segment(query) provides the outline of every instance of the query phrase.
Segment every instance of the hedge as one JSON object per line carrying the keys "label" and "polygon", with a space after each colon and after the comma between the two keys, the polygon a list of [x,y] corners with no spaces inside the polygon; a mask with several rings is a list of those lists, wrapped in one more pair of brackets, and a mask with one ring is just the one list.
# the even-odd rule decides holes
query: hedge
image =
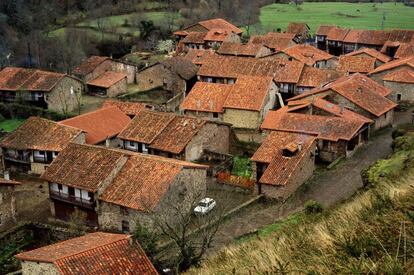
{"label": "hedge", "polygon": [[53,111],[29,105],[22,104],[16,103],[0,103],[0,115],[7,119],[26,119],[32,116],[37,116],[49,119],[56,121],[62,120],[74,116],[74,114],[63,115],[63,114]]}

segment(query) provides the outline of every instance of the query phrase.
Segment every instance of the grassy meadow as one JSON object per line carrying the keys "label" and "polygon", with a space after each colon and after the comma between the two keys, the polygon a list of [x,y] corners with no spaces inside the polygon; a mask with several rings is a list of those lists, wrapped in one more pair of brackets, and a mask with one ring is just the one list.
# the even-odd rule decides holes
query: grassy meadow
{"label": "grassy meadow", "polygon": [[0,129],[2,129],[7,132],[11,132],[12,131],[21,125],[26,120],[22,119],[6,119],[8,120],[1,121],[0,124]]}
{"label": "grassy meadow", "polygon": [[272,4],[261,8],[260,24],[253,27],[253,31],[271,31],[279,29],[285,30],[289,22],[305,22],[310,26],[312,34],[320,24],[334,24],[342,27],[368,29],[381,29],[381,22],[385,11],[385,18],[384,29],[400,28],[401,29],[414,29],[414,7],[405,6],[401,3],[356,3],[334,2],[306,2],[301,5],[297,6],[290,4]]}

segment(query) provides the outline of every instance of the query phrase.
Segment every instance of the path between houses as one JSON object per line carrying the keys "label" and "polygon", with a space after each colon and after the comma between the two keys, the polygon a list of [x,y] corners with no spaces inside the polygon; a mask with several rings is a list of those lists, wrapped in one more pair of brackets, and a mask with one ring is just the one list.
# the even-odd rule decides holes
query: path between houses
{"label": "path between houses", "polygon": [[[301,210],[305,202],[311,199],[321,202],[324,206],[331,206],[352,196],[358,189],[362,187],[361,171],[379,159],[385,158],[392,153],[391,145],[392,141],[391,135],[392,129],[387,129],[382,131],[367,144],[362,147],[351,157],[341,162],[331,170],[327,170],[315,175],[305,184],[285,203],[258,203],[250,206],[242,210],[237,214],[225,221],[217,233],[214,243],[208,254],[216,252],[221,247],[232,242],[239,237],[254,231],[261,227],[275,222],[286,217],[291,214]],[[411,111],[400,113],[396,113],[395,120],[395,124],[402,124],[409,123],[411,119]]]}

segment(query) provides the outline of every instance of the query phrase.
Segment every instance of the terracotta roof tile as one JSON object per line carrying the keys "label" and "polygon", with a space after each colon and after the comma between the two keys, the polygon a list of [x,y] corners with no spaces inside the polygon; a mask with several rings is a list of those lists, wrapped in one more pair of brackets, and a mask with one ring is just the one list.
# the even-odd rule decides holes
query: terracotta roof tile
{"label": "terracotta roof tile", "polygon": [[370,56],[384,63],[385,63],[391,60],[392,59],[388,56],[374,49],[370,48],[361,48],[360,50],[354,51],[350,53],[346,54],[346,56],[356,56],[365,54]]}
{"label": "terracotta roof tile", "polygon": [[223,108],[240,109],[244,110],[261,111],[263,107],[266,102],[265,101],[268,96],[271,87],[273,83],[272,77],[260,77],[244,76],[240,76],[234,85],[233,84],[229,93],[223,106]]}
{"label": "terracotta roof tile", "polygon": [[[252,157],[252,161],[264,163],[268,163],[269,164],[259,181],[259,182],[264,184],[281,186],[286,185],[291,176],[295,173],[298,168],[300,163],[315,143],[315,136],[304,134],[287,132],[271,131],[259,148]],[[283,156],[283,149],[290,145],[294,145],[298,147],[296,153],[290,157]]]}
{"label": "terracotta roof tile", "polygon": [[344,55],[339,57],[339,63],[338,61],[337,71],[342,72],[357,73],[355,72],[362,73],[367,73],[375,69],[375,63],[376,59],[372,57],[361,56],[355,55]]}
{"label": "terracotta roof tile", "polygon": [[290,22],[288,25],[286,32],[289,33],[297,34],[302,34],[306,33],[310,29],[308,25],[306,23],[300,22]]}
{"label": "terracotta roof tile", "polygon": [[184,150],[187,145],[202,127],[205,125],[206,121],[201,119],[186,117],[181,117],[177,116],[171,121],[155,139],[150,145],[150,148],[176,154],[180,154]]}
{"label": "terracotta roof tile", "polygon": [[96,192],[101,187],[103,183],[122,161],[126,155],[120,152],[97,146],[83,145],[71,143],[63,150],[60,153],[48,168],[42,175],[41,178],[48,181],[82,189],[92,192]]}
{"label": "terracotta roof tile", "polygon": [[160,61],[160,62],[163,66],[172,72],[176,74],[185,80],[189,80],[197,75],[198,67],[193,64],[192,62],[185,58],[180,56],[173,56],[175,57],[164,59],[166,60]]}
{"label": "terracotta roof tile", "polygon": [[225,20],[221,18],[215,18],[217,19],[212,19],[198,22],[198,24],[202,25],[204,27],[209,30],[214,29],[223,29],[231,31],[237,34],[241,34],[242,32],[243,31],[232,24]]}
{"label": "terracotta roof tile", "polygon": [[40,262],[54,263],[57,267],[60,273],[69,275],[80,274],[131,274],[136,273],[149,275],[158,274],[143,250],[137,243],[131,244],[131,237],[127,235],[98,232],[79,237],[60,242],[16,255],[16,259],[29,261]]}
{"label": "terracotta roof tile", "polygon": [[128,125],[131,120],[127,115],[118,108],[114,106],[115,107],[104,108],[68,119],[59,122],[60,124],[74,127],[80,129],[86,133],[86,144],[97,144],[104,141],[108,138],[111,138],[117,135]]}
{"label": "terracotta roof tile", "polygon": [[117,107],[123,112],[129,116],[133,116],[137,115],[140,111],[145,110],[150,108],[150,106],[144,103],[134,102],[119,101],[113,100],[106,100],[102,106],[102,108],[115,107],[113,106]]}
{"label": "terracotta roof tile", "polygon": [[99,56],[91,56],[80,64],[80,65],[73,70],[73,74],[76,75],[80,76],[84,76],[90,73],[98,66],[105,61],[110,59],[109,57]]}
{"label": "terracotta roof tile", "polygon": [[223,42],[217,52],[218,53],[222,55],[246,56],[255,57],[256,57],[263,48],[264,47],[263,45],[250,43],[245,44],[234,42]]}
{"label": "terracotta roof tile", "polygon": [[126,81],[127,76],[125,73],[121,73],[109,71],[107,71],[100,75],[96,78],[86,83],[89,85],[105,88],[109,88],[114,85],[120,81],[125,79]]}
{"label": "terracotta roof tile", "polygon": [[407,83],[414,84],[414,68],[413,70],[405,69],[402,69],[395,71],[385,75],[383,78],[384,81],[398,82],[403,83]]}
{"label": "terracotta roof tile", "polygon": [[66,76],[63,74],[33,69],[28,69],[11,67],[7,67],[0,71],[0,90],[21,91],[40,91],[49,92]]}
{"label": "terracotta roof tile", "polygon": [[391,61],[384,64],[380,66],[368,74],[373,74],[395,68],[404,66],[414,68],[414,55],[408,57],[396,60]]}
{"label": "terracotta roof tile", "polygon": [[288,101],[293,101],[320,94],[329,90],[334,91],[363,109],[378,117],[396,107],[395,103],[385,97],[391,93],[391,90],[377,83],[368,77],[360,74],[354,74],[347,77],[343,77],[319,89],[315,89],[289,99]]}
{"label": "terracotta roof tile", "polygon": [[269,111],[262,124],[261,128],[265,130],[271,130],[292,132],[316,135],[321,139],[333,141],[338,141],[339,139],[346,140],[351,140],[355,135],[365,124],[363,121],[352,119],[348,119],[340,117],[313,115],[287,112],[288,107],[286,106],[276,111]]}
{"label": "terracotta roof tile", "polygon": [[286,49],[283,52],[299,61],[303,62],[308,65],[312,66],[318,61],[322,61],[331,59],[333,56],[324,51],[322,51],[312,46],[308,45],[300,44],[301,45],[296,45]]}
{"label": "terracotta roof tile", "polygon": [[403,58],[411,56],[414,56],[414,41],[410,43],[401,43],[398,48],[396,52],[395,53],[394,58]]}
{"label": "terracotta roof tile", "polygon": [[215,55],[215,53],[214,51],[198,49],[189,49],[189,50],[185,56],[183,57],[186,58],[188,60],[190,60],[193,64],[198,65],[202,65],[206,57],[211,55]]}
{"label": "terracotta roof tile", "polygon": [[296,61],[288,61],[280,59],[268,60],[230,56],[209,56],[205,61],[199,70],[198,75],[210,77],[217,77],[236,78],[240,75],[257,76],[270,76],[274,77],[275,82],[292,83],[297,83],[300,77],[304,64]]}
{"label": "terracotta roof tile", "polygon": [[334,25],[320,25],[316,31],[315,34],[321,36],[327,36],[329,31],[334,28],[336,28],[336,26]]}
{"label": "terracotta roof tile", "polygon": [[204,38],[204,41],[217,41],[221,42],[225,41],[227,37],[231,34],[231,31],[230,31],[223,29],[212,29],[208,31]]}
{"label": "terracotta roof tile", "polygon": [[323,69],[312,67],[305,66],[303,70],[300,78],[297,84],[298,87],[313,87],[311,88],[320,87],[328,83],[338,78],[339,78],[339,74],[337,71],[328,69]]}
{"label": "terracotta roof tile", "polygon": [[190,44],[204,44],[204,38],[206,35],[206,33],[200,32],[190,32],[182,41],[183,43]]}
{"label": "terracotta roof tile", "polygon": [[227,84],[223,84],[203,82],[197,82],[193,87],[190,92],[185,98],[183,102],[180,107],[183,110],[188,110],[204,112],[212,112],[223,113],[223,106],[229,94],[232,89],[232,85]]}
{"label": "terracotta roof tile", "polygon": [[328,40],[339,41],[343,41],[349,31],[349,29],[344,29],[336,27],[332,27],[334,28],[330,28],[327,34],[327,38]]}
{"label": "terracotta roof tile", "polygon": [[53,121],[37,117],[31,117],[14,131],[4,137],[0,144],[0,146],[20,150],[28,150],[53,151],[57,152],[62,150],[64,148],[78,136],[81,134],[81,130],[59,124]]}
{"label": "terracotta roof tile", "polygon": [[10,186],[21,185],[21,183],[17,181],[4,179],[5,178],[0,178],[0,187],[3,186]]}
{"label": "terracotta roof tile", "polygon": [[271,49],[273,49],[276,51],[280,51],[285,49],[291,46],[291,44],[296,44],[293,39],[295,38],[295,34],[287,33],[274,33],[270,32],[265,35],[261,35],[251,36],[249,43],[255,44],[259,44],[264,45]]}
{"label": "terracotta roof tile", "polygon": [[132,155],[114,180],[105,190],[100,197],[101,200],[141,211],[150,211],[156,207],[167,192],[171,184],[181,171],[183,167],[177,163],[168,161],[168,159],[147,157],[141,154]]}
{"label": "terracotta roof tile", "polygon": [[118,137],[122,139],[135,141],[147,144],[151,144],[154,140],[161,132],[175,117],[174,113],[170,113],[147,111],[141,111],[136,115],[128,125],[118,136]]}

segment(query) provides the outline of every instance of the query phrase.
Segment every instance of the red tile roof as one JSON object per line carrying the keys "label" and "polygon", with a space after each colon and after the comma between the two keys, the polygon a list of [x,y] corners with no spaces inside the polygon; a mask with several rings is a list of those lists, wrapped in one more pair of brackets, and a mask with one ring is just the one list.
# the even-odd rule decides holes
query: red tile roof
{"label": "red tile roof", "polygon": [[150,148],[163,151],[168,152],[175,154],[180,154],[184,150],[187,145],[198,132],[206,123],[206,121],[200,119],[187,117],[183,117],[177,116],[172,120],[154,140],[150,145]]}
{"label": "red tile roof", "polygon": [[405,69],[402,69],[395,71],[385,75],[383,78],[384,81],[397,82],[403,83],[407,83],[414,84],[414,68],[413,70]]}
{"label": "red tile roof", "polygon": [[327,33],[327,39],[329,40],[338,41],[342,41],[344,40],[346,36],[349,31],[349,29],[342,29],[337,27],[333,27],[332,29],[331,27]]}
{"label": "red tile roof", "polygon": [[37,117],[31,117],[15,130],[4,137],[0,143],[1,147],[11,148],[19,150],[28,150],[53,151],[57,152],[60,151],[81,134],[81,130],[59,124],[53,121]]}
{"label": "red tile roof", "polygon": [[339,57],[339,63],[338,61],[337,71],[342,72],[357,73],[355,72],[362,73],[367,73],[375,69],[375,63],[376,59],[373,57],[362,56],[356,55],[343,55]]}
{"label": "red tile roof", "polygon": [[260,129],[268,130],[272,130],[292,132],[316,135],[321,139],[333,141],[337,141],[340,139],[350,141],[360,129],[364,126],[365,122],[353,119],[348,119],[340,117],[313,115],[287,112],[288,107],[286,106],[276,111],[269,111],[262,124]]}
{"label": "red tile roof", "polygon": [[341,41],[345,43],[355,43],[364,45],[368,45],[383,46],[388,40],[392,41],[409,42],[414,35],[414,30],[389,30],[385,31],[381,30],[369,30],[347,29],[335,28],[329,29],[327,37],[328,40]]}
{"label": "red tile roof", "polygon": [[188,110],[204,112],[212,112],[223,113],[223,106],[233,86],[234,85],[203,82],[197,82],[193,87],[190,92],[185,98],[183,102],[179,107],[183,110]]}
{"label": "red tile roof", "polygon": [[81,274],[88,274],[92,275],[99,274],[143,274],[147,275],[158,274],[154,267],[139,244],[132,242],[131,236],[122,234],[117,234],[98,232],[79,237],[60,242],[16,255],[17,259],[25,261],[42,262],[51,263],[55,264],[60,274],[70,275]]}
{"label": "red tile roof", "polygon": [[391,60],[392,59],[388,56],[374,49],[370,48],[362,48],[360,49],[352,52],[345,55],[346,56],[356,56],[365,54],[370,56],[384,63],[385,63]]}
{"label": "red tile roof", "polygon": [[310,29],[308,25],[306,23],[300,22],[290,22],[288,25],[286,32],[288,33],[292,33],[297,35],[306,33]]}
{"label": "red tile roof", "polygon": [[333,56],[324,51],[322,51],[314,47],[313,46],[300,44],[301,45],[296,45],[286,49],[283,52],[299,61],[303,62],[308,65],[312,66],[318,61],[322,61],[331,59]]}
{"label": "red tile roof", "polygon": [[204,38],[204,41],[215,41],[222,42],[233,32],[223,29],[212,29],[208,31]]}
{"label": "red tile roof", "polygon": [[236,78],[240,75],[257,76],[270,76],[274,78],[275,82],[290,83],[297,83],[301,75],[304,64],[296,61],[287,61],[282,59],[266,60],[262,59],[228,56],[209,56],[198,71],[198,75],[209,77],[217,77]]}
{"label": "red tile roof", "polygon": [[5,178],[0,178],[0,187],[3,186],[13,186],[20,185],[21,183],[17,181],[4,179]]}
{"label": "red tile roof", "polygon": [[211,55],[215,55],[215,53],[214,51],[199,49],[189,49],[189,50],[185,56],[184,57],[185,59],[190,60],[193,64],[198,65],[202,65],[206,57]]}
{"label": "red tile roof", "polygon": [[206,33],[202,32],[190,32],[182,41],[182,43],[191,44],[204,44],[204,38],[206,35]]}
{"label": "red tile roof", "polygon": [[50,182],[62,184],[73,187],[78,188],[92,192],[98,191],[109,176],[125,160],[125,154],[121,152],[110,150],[104,147],[77,144],[71,143],[63,150],[59,154],[48,168],[42,175],[41,178]]}
{"label": "red tile roof", "polygon": [[[260,179],[259,182],[264,184],[281,186],[286,185],[292,175],[298,172],[299,165],[303,159],[315,143],[315,136],[311,135],[297,133],[287,132],[271,131],[259,148],[255,153],[251,159],[256,162],[268,163],[269,165]],[[286,147],[292,145],[296,146],[297,151],[293,156],[289,157],[283,156],[283,151]]]}
{"label": "red tile roof", "polygon": [[293,39],[295,38],[295,34],[287,33],[272,33],[270,32],[265,35],[261,35],[251,36],[249,43],[255,44],[259,44],[264,45],[276,51],[280,51],[285,49],[291,46],[291,44],[296,44]]}
{"label": "red tile roof", "polygon": [[354,104],[378,117],[396,107],[395,103],[385,97],[386,96],[391,93],[391,90],[377,83],[373,80],[361,74],[355,74],[350,76],[341,78],[319,89],[315,89],[289,99],[288,101],[294,101],[299,99],[310,98],[321,93],[323,97],[324,92],[331,90],[339,94],[343,97],[354,103]]}
{"label": "red tile roof", "polygon": [[391,61],[380,66],[371,72],[370,71],[369,75],[384,71],[404,66],[414,68],[414,55],[408,57],[396,60]]}
{"label": "red tile roof", "polygon": [[68,119],[59,122],[60,124],[74,127],[80,129],[86,133],[86,144],[97,144],[102,142],[117,135],[128,125],[131,120],[127,115],[118,108],[114,106],[115,107],[104,108]]}
{"label": "red tile roof", "polygon": [[199,24],[209,30],[216,29],[222,29],[231,31],[237,34],[241,34],[242,32],[243,31],[232,24],[225,20],[221,18],[215,18],[217,19],[212,19],[198,22],[198,24]]}
{"label": "red tile roof", "polygon": [[246,56],[255,57],[259,54],[259,53],[265,46],[258,44],[249,43],[245,44],[234,42],[223,42],[217,52],[218,53],[222,55]]}
{"label": "red tile roof", "polygon": [[144,103],[134,102],[119,101],[113,100],[106,100],[102,106],[102,108],[114,107],[114,106],[119,108],[122,111],[129,116],[133,116],[137,115],[140,111],[145,110],[150,108],[151,106],[148,105]]}
{"label": "red tile roof", "polygon": [[264,106],[269,95],[269,92],[273,83],[272,77],[260,77],[244,76],[240,76],[232,87],[231,91],[229,93],[223,106],[223,108],[240,109],[245,110],[258,111],[260,112]]}
{"label": "red tile roof", "polygon": [[153,142],[156,137],[160,134],[162,130],[166,128],[169,123],[177,116],[172,113],[157,112],[151,111],[140,111],[132,120],[122,131],[118,136],[118,138],[149,144]]}
{"label": "red tile roof", "polygon": [[0,71],[0,91],[38,91],[49,92],[67,75],[63,74],[39,70],[35,69],[28,69],[11,67],[7,67]]}
{"label": "red tile roof", "polygon": [[79,66],[74,69],[72,73],[75,75],[82,76],[84,76],[90,73],[103,62],[110,59],[109,57],[99,56],[91,56],[80,64]]}
{"label": "red tile roof", "polygon": [[403,58],[407,57],[412,56],[414,55],[414,39],[412,42],[408,43],[401,43],[395,53],[394,58]]}
{"label": "red tile roof", "polygon": [[334,28],[336,28],[336,26],[334,25],[320,25],[316,31],[315,34],[319,36],[327,36],[329,31]]}
{"label": "red tile roof", "polygon": [[109,71],[107,71],[100,75],[96,78],[86,83],[89,85],[105,88],[109,88],[119,82],[123,80],[126,80],[127,76],[125,73],[121,73]]}
{"label": "red tile roof", "polygon": [[338,78],[339,78],[339,74],[337,71],[328,69],[320,69],[318,68],[305,66],[303,70],[300,78],[297,84],[298,87],[313,87],[311,88],[320,87],[328,83]]}

